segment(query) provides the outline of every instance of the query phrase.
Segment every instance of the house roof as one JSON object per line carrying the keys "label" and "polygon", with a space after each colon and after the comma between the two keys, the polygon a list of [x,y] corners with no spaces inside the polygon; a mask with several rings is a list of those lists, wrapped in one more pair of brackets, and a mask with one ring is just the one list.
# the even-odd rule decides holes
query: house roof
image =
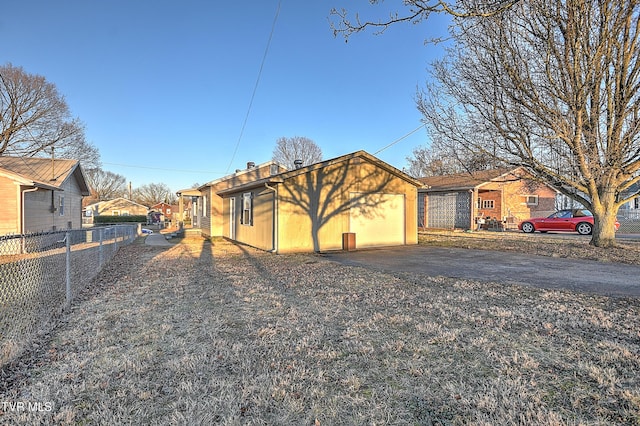
{"label": "house roof", "polygon": [[223,195],[239,191],[240,190],[255,188],[270,183],[276,184],[281,183],[285,180],[308,172],[326,167],[355,158],[361,158],[406,181],[418,187],[424,187],[421,182],[411,177],[405,173],[372,155],[362,150],[331,159],[312,164],[301,168],[287,171],[262,179],[243,184],[217,192],[218,195]]}
{"label": "house roof", "polygon": [[58,190],[62,191],[62,185],[69,177],[74,176],[76,179],[82,195],[90,195],[89,188],[79,163],[77,160],[63,159],[54,159],[26,157],[18,157],[0,156],[0,169],[25,185],[48,189]]}
{"label": "house roof", "polygon": [[441,176],[435,176],[421,178],[417,179],[427,187],[423,190],[430,191],[459,191],[476,189],[488,183],[507,179],[514,180],[516,177],[515,173],[519,168],[509,169],[504,168],[454,174]]}
{"label": "house roof", "polygon": [[[236,170],[236,172],[208,182],[202,185],[197,188],[198,190],[215,185],[216,184],[230,179],[253,171],[257,169],[267,167],[273,165],[277,165],[278,167],[286,170],[286,168],[278,162],[274,160],[269,161],[256,165],[251,168],[240,170]],[[189,195],[187,194],[183,192],[183,195]]]}
{"label": "house roof", "polygon": [[104,200],[97,202],[91,204],[84,207],[84,210],[91,209],[93,209],[102,204],[110,204],[108,203],[114,204],[117,202],[124,202],[129,204],[138,206],[144,208],[148,210],[149,209],[148,207],[130,200],[123,197],[119,197],[109,200]]}

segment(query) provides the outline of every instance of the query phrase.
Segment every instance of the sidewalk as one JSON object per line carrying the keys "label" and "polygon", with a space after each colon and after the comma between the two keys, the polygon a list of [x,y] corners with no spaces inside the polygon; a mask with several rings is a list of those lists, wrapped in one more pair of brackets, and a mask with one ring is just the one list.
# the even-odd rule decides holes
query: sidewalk
{"label": "sidewalk", "polygon": [[150,234],[145,237],[145,242],[147,245],[156,246],[171,246],[174,244],[172,244],[168,241],[167,240],[165,235],[158,232],[153,232],[155,233]]}

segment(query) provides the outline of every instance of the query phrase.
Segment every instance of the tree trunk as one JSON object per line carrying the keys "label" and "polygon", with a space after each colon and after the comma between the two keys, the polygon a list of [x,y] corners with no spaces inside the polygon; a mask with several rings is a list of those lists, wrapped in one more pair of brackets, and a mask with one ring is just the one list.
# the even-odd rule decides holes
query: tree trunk
{"label": "tree trunk", "polygon": [[597,247],[606,248],[615,246],[615,235],[616,231],[615,226],[617,211],[617,209],[609,208],[610,209],[605,209],[601,212],[593,212],[594,216],[594,227],[590,244]]}

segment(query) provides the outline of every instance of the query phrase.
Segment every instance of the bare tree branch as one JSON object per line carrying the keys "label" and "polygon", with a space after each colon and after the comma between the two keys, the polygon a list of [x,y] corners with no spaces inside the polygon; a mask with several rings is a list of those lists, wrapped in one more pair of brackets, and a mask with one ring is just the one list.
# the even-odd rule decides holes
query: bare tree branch
{"label": "bare tree branch", "polygon": [[[0,67],[0,156],[4,153],[16,156],[36,156],[43,153],[50,155],[50,148],[55,147],[68,154],[69,158],[78,157],[88,147],[84,139],[84,129],[79,120],[72,118],[68,106],[53,84],[46,81],[43,76],[27,74],[22,68],[8,64]],[[91,167],[100,161],[96,157],[97,149],[92,147],[94,152]]]}
{"label": "bare tree branch", "polygon": [[[376,28],[375,34],[380,34],[393,25],[404,23],[411,23],[415,24],[428,19],[432,13],[447,14],[456,18],[466,18],[489,17],[503,12],[519,2],[520,0],[466,1],[454,3],[440,0],[407,0],[403,2],[407,10],[404,14],[397,12],[390,13],[387,19],[371,20],[362,20],[357,12],[352,22],[347,10],[333,8],[329,15],[335,19],[329,23],[335,36],[342,35],[347,42],[350,35],[361,32],[371,28]],[[370,4],[374,5],[383,3],[383,0],[370,0]]]}

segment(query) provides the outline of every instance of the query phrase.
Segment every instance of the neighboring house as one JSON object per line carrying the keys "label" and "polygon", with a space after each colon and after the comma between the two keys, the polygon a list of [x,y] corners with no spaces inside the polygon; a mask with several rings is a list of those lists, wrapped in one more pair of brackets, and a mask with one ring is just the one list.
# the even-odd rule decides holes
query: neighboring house
{"label": "neighboring house", "polygon": [[169,221],[174,219],[174,214],[177,219],[178,216],[179,206],[170,204],[163,202],[152,205],[150,208],[151,211],[160,212],[164,219]]}
{"label": "neighboring house", "polygon": [[504,227],[515,228],[520,221],[537,216],[546,216],[554,211],[557,191],[548,185],[533,180],[531,175],[519,166],[513,169],[498,169],[423,178],[418,179],[426,186],[419,190],[418,213],[418,225],[422,228],[448,228],[475,229],[479,223],[490,221]]}
{"label": "neighboring house", "polygon": [[201,230],[202,234],[207,237],[224,236],[223,228],[224,224],[223,217],[224,204],[222,196],[218,195],[218,192],[247,183],[263,179],[283,172],[287,170],[285,167],[274,161],[270,161],[256,166],[253,162],[247,163],[247,168],[243,170],[238,170],[233,174],[212,181],[205,184],[198,188],[198,194],[196,200],[196,206],[193,217],[197,217],[196,222]]}
{"label": "neighboring house", "polygon": [[[629,202],[622,205],[619,211],[619,215],[627,217],[631,219],[640,219],[640,195],[633,197]],[[632,194],[636,194],[640,192],[640,183],[636,183],[630,187],[624,195]]]}
{"label": "neighboring house", "polygon": [[89,189],[79,161],[64,159],[29,158],[0,156],[0,235],[30,233],[81,227],[82,197],[89,195]]}
{"label": "neighboring house", "polygon": [[422,183],[362,150],[343,156],[216,191],[223,198],[222,221],[223,236],[258,248],[279,253],[320,251],[342,249],[346,245],[350,248],[359,248],[411,244],[417,244],[417,189]]}
{"label": "neighboring house", "polygon": [[110,200],[97,202],[86,206],[83,210],[83,220],[85,224],[92,224],[94,216],[134,216],[139,215],[146,216],[150,210],[145,206],[122,197],[121,197]]}
{"label": "neighboring house", "polygon": [[201,196],[200,190],[193,188],[180,190],[176,193],[178,200],[178,220],[181,226],[188,228],[199,228],[199,223],[197,213],[200,204],[198,201]]}

